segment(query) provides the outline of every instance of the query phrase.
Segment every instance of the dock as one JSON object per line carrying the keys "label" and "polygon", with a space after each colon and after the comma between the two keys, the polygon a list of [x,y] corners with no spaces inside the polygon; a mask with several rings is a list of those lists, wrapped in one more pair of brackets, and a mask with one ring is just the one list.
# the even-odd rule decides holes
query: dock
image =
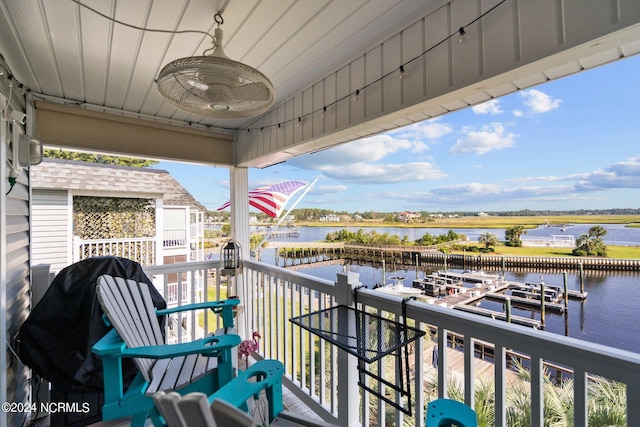
{"label": "dock", "polygon": [[[564,291],[560,286],[544,285],[544,290],[540,283],[519,282],[502,280],[500,275],[474,271],[461,273],[438,271],[426,276],[414,279],[411,287],[405,288],[414,291],[421,290],[422,294],[418,298],[423,301],[429,303],[503,321],[507,321],[506,309],[500,311],[479,306],[483,300],[500,302],[504,306],[508,301],[515,307],[535,312],[542,311],[542,299],[544,299],[544,311],[565,313],[567,309]],[[543,321],[515,315],[510,315],[511,323],[539,329],[543,326]],[[584,300],[587,296],[587,292],[573,291],[567,290],[567,298]]]}
{"label": "dock", "polygon": [[[522,306],[531,309],[540,308],[541,304],[540,299],[529,298],[525,298],[511,295],[507,295],[499,293],[495,293],[491,292],[484,295],[486,299],[502,302],[506,302],[508,298],[514,306]],[[545,301],[545,310],[555,311],[562,313],[564,312],[564,305],[560,303],[549,301]]]}
{"label": "dock", "polygon": [[[384,260],[388,264],[392,263],[398,266],[446,266],[453,268],[502,271],[506,269],[511,270],[562,271],[576,271],[583,270],[595,272],[602,271],[615,271],[636,272],[640,271],[640,259],[620,259],[593,257],[571,257],[496,255],[478,253],[446,254],[440,251],[438,245],[428,246],[393,245],[359,244],[343,242],[313,242],[314,252],[318,254],[326,253],[337,254],[346,261],[354,262],[379,263]],[[278,256],[291,259],[284,262],[289,265],[307,263],[305,255],[297,249],[310,247],[309,242],[283,242],[277,245],[270,241],[270,247],[279,248]]]}
{"label": "dock", "polygon": [[[458,304],[453,307],[453,308],[458,310],[499,320],[506,321],[506,314],[492,310],[482,308],[470,305]],[[511,315],[511,323],[534,328],[535,329],[541,329],[541,323],[540,321],[519,316]]]}

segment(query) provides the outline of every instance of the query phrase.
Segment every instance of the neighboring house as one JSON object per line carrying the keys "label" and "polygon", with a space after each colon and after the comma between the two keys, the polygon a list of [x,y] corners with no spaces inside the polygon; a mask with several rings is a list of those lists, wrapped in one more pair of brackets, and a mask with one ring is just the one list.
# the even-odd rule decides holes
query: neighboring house
{"label": "neighboring house", "polygon": [[413,212],[405,211],[398,214],[397,217],[399,221],[409,223],[407,222],[412,222],[420,218],[420,214],[416,212]]}
{"label": "neighboring house", "polygon": [[[121,256],[132,259],[144,265],[154,265],[203,260],[204,229],[203,222],[206,209],[166,171],[146,168],[135,168],[46,158],[43,163],[32,170],[32,264],[50,264],[51,272],[56,272],[72,263],[91,256],[108,255]],[[168,304],[178,300],[177,286],[169,286],[164,294]],[[169,284],[176,283],[178,278],[168,276]],[[181,292],[182,299],[186,299],[189,293]]]}

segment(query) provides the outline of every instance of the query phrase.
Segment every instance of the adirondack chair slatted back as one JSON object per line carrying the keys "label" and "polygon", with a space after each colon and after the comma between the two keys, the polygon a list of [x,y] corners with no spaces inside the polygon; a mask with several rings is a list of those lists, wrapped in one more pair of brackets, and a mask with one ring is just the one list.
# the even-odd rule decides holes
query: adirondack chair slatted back
{"label": "adirondack chair slatted back", "polygon": [[[164,341],[147,284],[112,276],[104,275],[98,279],[97,295],[105,313],[120,336],[129,348],[145,346],[164,345]],[[151,374],[156,360],[141,358],[134,358],[135,363],[147,382],[151,382]]]}
{"label": "adirondack chair slatted back", "polygon": [[216,399],[210,406],[207,397],[204,393],[192,393],[182,396],[174,392],[165,393],[161,392],[153,396],[154,402],[160,413],[164,418],[167,427],[224,427],[228,426],[243,427],[255,427],[256,425],[252,418],[246,413],[220,399]]}

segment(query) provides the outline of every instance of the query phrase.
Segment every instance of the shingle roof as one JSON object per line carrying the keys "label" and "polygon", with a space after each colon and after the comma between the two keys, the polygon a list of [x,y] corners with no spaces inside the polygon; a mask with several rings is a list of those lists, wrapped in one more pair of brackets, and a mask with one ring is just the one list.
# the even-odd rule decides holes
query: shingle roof
{"label": "shingle roof", "polygon": [[206,212],[206,208],[201,204],[165,170],[108,165],[68,160],[46,158],[41,164],[31,168],[30,182],[34,189],[59,189],[80,190],[84,192],[90,192],[98,196],[102,193],[121,193],[126,194],[139,193],[162,195],[165,205],[188,206]]}

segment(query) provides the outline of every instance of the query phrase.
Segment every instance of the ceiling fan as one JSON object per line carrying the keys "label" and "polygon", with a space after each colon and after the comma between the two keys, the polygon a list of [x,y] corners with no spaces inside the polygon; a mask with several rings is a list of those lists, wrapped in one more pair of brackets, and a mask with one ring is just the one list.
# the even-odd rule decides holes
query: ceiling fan
{"label": "ceiling fan", "polygon": [[210,54],[199,56],[188,57],[175,60],[164,66],[160,72],[157,81],[159,92],[167,102],[184,111],[202,116],[220,119],[237,119],[253,117],[266,112],[275,102],[275,91],[271,82],[264,74],[252,67],[228,58],[223,51],[222,45],[223,33],[219,26],[223,23],[222,15],[218,13],[213,17],[218,26],[215,30],[213,46]]}

